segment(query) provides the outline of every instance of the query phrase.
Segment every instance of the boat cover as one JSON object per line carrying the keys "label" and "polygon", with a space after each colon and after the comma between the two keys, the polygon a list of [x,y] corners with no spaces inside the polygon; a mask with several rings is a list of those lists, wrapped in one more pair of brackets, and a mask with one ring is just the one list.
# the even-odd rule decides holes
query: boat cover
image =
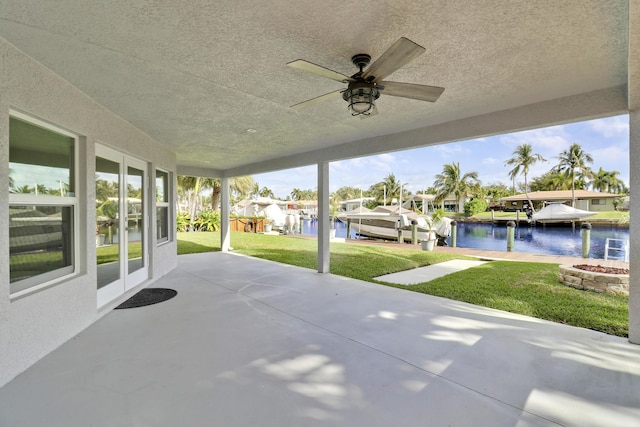
{"label": "boat cover", "polygon": [[547,222],[554,221],[573,221],[582,219],[596,214],[597,213],[574,208],[561,203],[550,203],[538,212],[533,215],[533,220],[542,222],[547,221]]}

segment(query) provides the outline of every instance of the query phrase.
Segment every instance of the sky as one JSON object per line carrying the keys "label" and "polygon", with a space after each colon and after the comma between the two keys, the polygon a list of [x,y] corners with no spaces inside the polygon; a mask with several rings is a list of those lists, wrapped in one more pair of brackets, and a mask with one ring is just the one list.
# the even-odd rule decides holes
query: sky
{"label": "sky", "polygon": [[[459,142],[357,158],[329,163],[330,193],[344,186],[366,189],[392,173],[412,194],[433,185],[434,176],[442,171],[442,165],[453,162],[459,162],[462,174],[475,171],[484,185],[501,182],[510,187],[512,183],[507,174],[512,167],[505,166],[505,161],[511,158],[516,147],[525,143],[531,144],[534,152],[542,155],[547,161],[537,163],[531,167],[527,180],[542,175],[558,164],[558,155],[573,143],[577,143],[595,160],[591,166],[596,172],[601,166],[604,170],[621,172],[618,177],[629,187],[629,128],[627,115],[561,125]],[[305,190],[317,188],[317,165],[313,165],[252,176],[261,187],[269,187],[277,198],[285,199],[294,188]],[[525,182],[521,175],[515,182]]]}

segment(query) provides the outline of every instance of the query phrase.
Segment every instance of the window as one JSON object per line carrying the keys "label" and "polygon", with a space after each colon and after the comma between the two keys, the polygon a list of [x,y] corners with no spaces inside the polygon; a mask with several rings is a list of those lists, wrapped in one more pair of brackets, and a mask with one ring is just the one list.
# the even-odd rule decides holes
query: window
{"label": "window", "polygon": [[52,281],[71,274],[75,271],[77,257],[75,252],[77,199],[76,194],[76,160],[77,138],[66,132],[20,114],[11,114],[9,125],[9,182],[10,290],[11,294],[21,293],[26,290],[47,285]]}
{"label": "window", "polygon": [[606,205],[606,200],[602,199],[592,199],[591,202],[592,205]]}
{"label": "window", "polygon": [[156,235],[157,243],[161,243],[169,241],[169,219],[170,215],[169,204],[169,173],[160,170],[156,170]]}

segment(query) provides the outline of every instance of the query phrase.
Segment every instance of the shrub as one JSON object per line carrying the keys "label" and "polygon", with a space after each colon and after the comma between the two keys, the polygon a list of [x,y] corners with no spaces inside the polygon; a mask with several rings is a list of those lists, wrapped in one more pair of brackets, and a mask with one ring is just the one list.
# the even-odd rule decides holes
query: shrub
{"label": "shrub", "polygon": [[474,199],[464,204],[464,211],[466,216],[471,216],[483,212],[487,210],[487,203],[482,199]]}
{"label": "shrub", "polygon": [[190,218],[189,214],[185,211],[178,213],[176,219],[176,227],[178,232],[183,232],[188,231],[190,224]]}
{"label": "shrub", "polygon": [[220,229],[221,222],[220,213],[209,209],[210,210],[203,211],[199,213],[194,222],[194,228],[199,231],[210,231],[208,232],[217,231]]}

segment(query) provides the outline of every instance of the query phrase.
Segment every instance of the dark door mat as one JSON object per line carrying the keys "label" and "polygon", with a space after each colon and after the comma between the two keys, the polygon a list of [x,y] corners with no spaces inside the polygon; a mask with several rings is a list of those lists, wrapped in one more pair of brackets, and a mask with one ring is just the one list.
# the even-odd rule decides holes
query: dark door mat
{"label": "dark door mat", "polygon": [[165,288],[145,288],[140,291],[117,307],[114,309],[124,309],[140,307],[159,303],[170,299],[177,295],[177,291]]}

